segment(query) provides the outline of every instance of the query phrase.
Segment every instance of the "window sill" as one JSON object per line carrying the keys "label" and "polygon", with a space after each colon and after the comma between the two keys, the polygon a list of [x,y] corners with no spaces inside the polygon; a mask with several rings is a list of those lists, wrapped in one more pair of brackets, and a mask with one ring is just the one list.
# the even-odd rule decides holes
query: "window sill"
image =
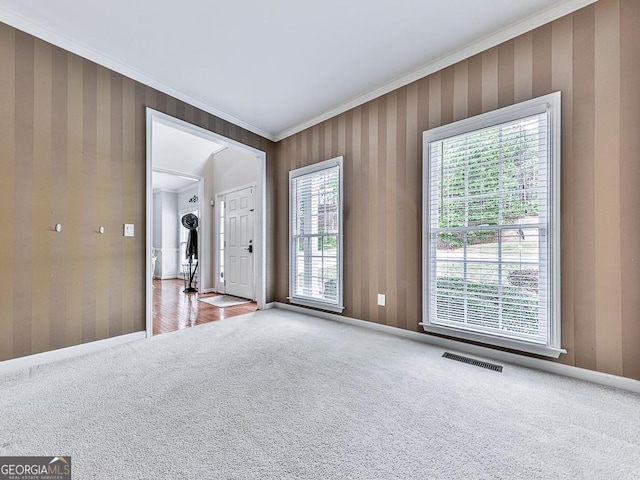
{"label": "window sill", "polygon": [[561,354],[568,353],[565,349],[550,347],[545,345],[525,342],[506,338],[497,337],[440,326],[437,326],[424,323],[420,323],[426,332],[439,334],[460,339],[473,341],[489,345],[497,346],[523,352],[554,358],[558,358]]}
{"label": "window sill", "polygon": [[290,297],[288,297],[289,303],[318,309],[338,313],[342,313],[345,307],[343,306],[316,301],[305,299]]}

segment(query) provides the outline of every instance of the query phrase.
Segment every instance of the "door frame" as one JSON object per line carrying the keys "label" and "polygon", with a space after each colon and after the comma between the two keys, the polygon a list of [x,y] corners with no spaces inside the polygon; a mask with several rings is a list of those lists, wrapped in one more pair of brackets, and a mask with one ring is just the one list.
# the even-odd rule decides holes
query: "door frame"
{"label": "door frame", "polygon": [[[254,148],[203,128],[147,107],[146,112],[146,226],[145,233],[146,237],[145,284],[145,325],[147,337],[151,337],[153,333],[153,300],[151,271],[152,265],[151,256],[152,246],[151,241],[152,233],[153,203],[152,178],[153,162],[153,123],[160,123],[209,140],[224,146],[243,150],[255,155],[258,167],[258,178],[255,195],[254,237],[255,253],[255,270],[254,275],[256,300],[258,309],[264,309],[266,305],[266,152]],[[213,243],[204,227],[200,237],[201,245],[212,251]],[[203,209],[201,217],[206,217],[203,204],[215,201],[215,199],[205,199],[203,190],[201,204]],[[206,255],[210,260],[213,255]],[[214,275],[214,286],[216,280]]]}

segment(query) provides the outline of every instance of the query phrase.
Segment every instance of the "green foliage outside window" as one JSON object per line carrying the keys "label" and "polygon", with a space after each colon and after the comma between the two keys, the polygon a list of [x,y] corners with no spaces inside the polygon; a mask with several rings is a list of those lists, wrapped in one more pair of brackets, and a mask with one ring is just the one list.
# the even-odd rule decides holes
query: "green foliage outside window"
{"label": "green foliage outside window", "polygon": [[[442,143],[442,157],[439,163],[439,196],[438,227],[448,228],[515,224],[518,219],[528,216],[538,216],[538,194],[536,190],[542,179],[538,178],[539,131],[536,126],[512,125],[492,128],[449,139]],[[462,233],[439,233],[437,245],[441,248],[459,248],[463,246],[464,240]],[[470,245],[497,241],[495,233],[484,231],[468,231],[466,243]]]}

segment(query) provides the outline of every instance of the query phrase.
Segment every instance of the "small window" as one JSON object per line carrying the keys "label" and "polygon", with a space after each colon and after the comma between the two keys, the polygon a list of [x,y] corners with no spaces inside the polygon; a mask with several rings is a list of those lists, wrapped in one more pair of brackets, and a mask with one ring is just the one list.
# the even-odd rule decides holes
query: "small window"
{"label": "small window", "polygon": [[424,330],[555,357],[564,352],[560,345],[560,249],[559,245],[560,93],[556,93],[424,132],[424,222],[425,228],[424,255]]}
{"label": "small window", "polygon": [[218,237],[219,235],[218,244],[219,256],[218,263],[219,269],[218,267],[219,282],[224,284],[225,258],[225,233],[224,229],[225,223],[225,200],[220,200],[219,212],[220,212],[219,216]]}
{"label": "small window", "polygon": [[343,311],[342,220],[342,157],[338,157],[310,166],[291,171],[289,175],[290,187],[290,218],[289,222],[290,236],[290,302],[337,312]]}

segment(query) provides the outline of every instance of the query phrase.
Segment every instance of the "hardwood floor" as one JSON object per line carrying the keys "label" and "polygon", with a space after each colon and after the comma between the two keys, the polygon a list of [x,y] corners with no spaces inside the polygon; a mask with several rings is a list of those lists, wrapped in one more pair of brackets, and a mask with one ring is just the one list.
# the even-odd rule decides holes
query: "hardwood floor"
{"label": "hardwood floor", "polygon": [[[153,283],[153,334],[156,335],[215,321],[221,319],[228,318],[256,311],[258,306],[254,302],[232,307],[221,308],[202,302],[198,302],[198,293],[183,294],[184,284],[181,279],[156,280]],[[200,298],[212,297],[218,294],[203,294]]]}

